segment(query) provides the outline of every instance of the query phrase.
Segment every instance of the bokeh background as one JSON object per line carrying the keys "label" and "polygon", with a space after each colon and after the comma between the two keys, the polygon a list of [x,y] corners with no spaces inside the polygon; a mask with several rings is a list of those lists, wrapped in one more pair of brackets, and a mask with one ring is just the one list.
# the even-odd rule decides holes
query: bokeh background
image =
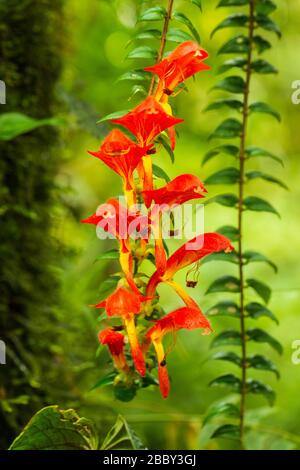
{"label": "bokeh background", "polygon": [[[60,72],[54,77],[47,75],[51,51],[32,58],[41,70],[45,68],[43,80],[53,82],[55,97],[55,112],[65,117],[65,125],[60,128],[55,151],[51,155],[55,162],[55,170],[50,174],[55,196],[50,205],[45,203],[44,217],[52,222],[49,228],[46,221],[42,243],[46,247],[55,244],[56,256],[51,259],[36,259],[39,267],[29,279],[30,285],[26,286],[28,299],[39,288],[39,272],[51,270],[52,284],[45,282],[35,310],[26,310],[27,318],[16,326],[9,324],[15,338],[23,338],[27,347],[18,345],[19,358],[8,356],[8,364],[0,369],[3,379],[0,384],[1,410],[1,448],[5,447],[38,407],[46,403],[56,403],[63,407],[75,407],[81,415],[94,419],[100,433],[105,433],[119,413],[123,414],[148,447],[164,449],[231,448],[230,442],[208,441],[210,429],[202,430],[203,414],[211,403],[222,398],[223,390],[208,389],[208,382],[220,372],[231,372],[229,364],[208,361],[210,339],[197,332],[181,332],[168,361],[172,382],[172,393],[167,401],[162,400],[157,388],[151,387],[139,392],[133,401],[125,403],[116,400],[110,387],[88,391],[108,370],[108,354],[102,349],[96,358],[98,322],[96,313],[87,306],[99,300],[102,283],[116,267],[112,261],[96,261],[100,254],[113,247],[113,242],[97,240],[92,227],[80,225],[80,219],[91,214],[101,202],[121,191],[120,179],[99,161],[87,155],[87,150],[97,150],[102,138],[109,129],[109,124],[95,125],[98,119],[117,110],[131,108],[143,97],[137,93],[128,103],[132,85],[126,81],[118,82],[118,77],[127,70],[145,66],[152,62],[125,60],[133,44],[127,45],[136,32],[136,19],[140,9],[158,2],[129,0],[67,0],[63,2],[39,2],[42,14],[48,9],[51,23],[56,7],[60,14],[52,33],[57,46],[54,53],[60,61]],[[262,251],[280,267],[277,275],[269,268],[256,263],[247,269],[249,273],[269,282],[273,289],[270,307],[281,321],[278,327],[267,319],[259,324],[283,343],[285,352],[280,358],[265,345],[255,345],[256,351],[267,352],[279,365],[282,377],[279,381],[263,372],[253,373],[256,378],[265,379],[278,393],[274,408],[267,407],[263,397],[249,398],[249,419],[256,423],[257,433],[249,436],[249,447],[254,448],[294,448],[300,446],[299,414],[300,366],[291,364],[292,342],[300,338],[300,269],[299,264],[300,142],[299,121],[300,105],[291,104],[292,82],[300,78],[300,4],[292,0],[279,2],[274,18],[282,28],[283,36],[281,41],[270,35],[274,48],[264,56],[280,70],[279,75],[255,76],[252,83],[252,99],[267,101],[282,114],[281,124],[266,115],[257,114],[251,118],[249,143],[265,147],[284,158],[285,168],[268,159],[257,159],[253,167],[273,174],[287,182],[290,191],[262,182],[250,182],[246,192],[267,198],[281,214],[281,219],[271,214],[248,213],[245,225],[245,244],[247,248]],[[210,32],[226,14],[226,9],[216,9],[216,1],[203,1],[203,13],[189,2],[176,0],[177,6],[190,15],[199,31],[203,47],[209,51],[212,70],[202,74],[188,83],[189,93],[182,92],[175,101],[175,114],[186,120],[180,129],[174,165],[164,151],[156,157],[157,162],[172,178],[183,172],[194,173],[203,179],[226,164],[232,165],[230,158],[214,159],[202,168],[201,161],[210,144],[207,139],[220,121],[220,112],[202,112],[210,99],[222,94],[209,90],[216,82],[216,69],[223,59],[216,55],[218,48],[233,32],[229,30],[220,31],[210,40]],[[204,295],[207,285],[219,275],[236,272],[234,267],[215,262],[203,266],[198,286],[192,293],[204,311],[225,296],[216,294]],[[235,211],[211,204],[205,208],[205,229],[210,231],[235,220]],[[1,110],[27,110],[23,100],[38,91],[21,87],[26,80],[26,74],[20,81],[18,97],[11,103],[8,90],[8,109],[1,105]],[[22,145],[12,143],[1,145],[1,159],[10,159],[10,172],[12,176],[15,144],[19,152]],[[160,288],[164,306],[168,312],[178,304],[168,289]],[[29,22],[27,32],[15,28],[14,34],[27,43],[27,50],[30,55],[31,32]],[[23,270],[34,268],[18,263],[19,272],[12,266],[9,281],[24,276]],[[226,326],[234,326],[233,320],[215,319],[212,323],[216,333]],[[210,186],[209,196],[232,190],[227,187]],[[17,25],[22,12],[15,1],[11,11]],[[26,195],[28,179],[10,181],[24,186],[22,190]],[[4,252],[2,262],[7,266],[11,261],[11,252]],[[20,253],[24,247],[21,241],[10,249]],[[31,144],[25,136],[26,155],[31,152]],[[27,2],[26,8],[35,8],[36,2]],[[12,309],[18,317],[18,306],[11,304]],[[39,253],[38,241],[31,254]],[[8,17],[2,16],[2,32]],[[27,376],[26,381],[21,374],[25,367]],[[39,152],[34,148],[35,159],[39,159]],[[4,331],[9,322],[1,322]],[[20,374],[11,372],[15,368],[21,370]],[[32,165],[29,157],[23,164]],[[21,62],[16,49],[15,60]],[[169,43],[167,50],[176,45]]]}

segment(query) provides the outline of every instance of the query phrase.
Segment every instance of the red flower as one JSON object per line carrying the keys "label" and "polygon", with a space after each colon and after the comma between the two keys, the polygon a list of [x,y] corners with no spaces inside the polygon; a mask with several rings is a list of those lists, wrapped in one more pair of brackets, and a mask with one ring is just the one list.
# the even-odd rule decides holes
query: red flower
{"label": "red flower", "polygon": [[135,203],[133,191],[134,190],[133,173],[141,159],[146,152],[147,148],[144,149],[133,142],[123,133],[119,129],[115,129],[110,132],[97,152],[93,152],[89,151],[90,154],[100,159],[113,170],[123,178],[125,196],[127,196],[127,202],[129,206]]}
{"label": "red flower", "polygon": [[138,144],[143,147],[151,145],[156,136],[165,130],[179,123],[183,122],[183,120],[175,118],[171,115],[166,113],[162,106],[157,101],[153,96],[148,96],[143,102],[130,112],[122,117],[121,118],[113,119],[112,122],[124,126],[137,137]]}
{"label": "red flower", "polygon": [[130,212],[115,199],[109,199],[106,203],[99,206],[96,213],[80,222],[96,225],[98,229],[100,227],[105,231],[113,235],[120,243],[120,262],[122,269],[131,288],[137,291],[132,275],[132,266],[133,262],[132,258],[130,242],[130,237],[135,235],[140,237],[147,236],[148,230],[148,218],[137,213]]}
{"label": "red flower", "polygon": [[199,178],[191,174],[182,174],[174,179],[168,183],[163,187],[159,189],[148,191],[143,191],[143,194],[146,200],[153,200],[157,204],[161,205],[164,204],[171,206],[175,204],[182,204],[189,200],[200,198],[204,198],[203,192],[207,192]]}
{"label": "red flower", "polygon": [[134,315],[139,314],[141,310],[141,304],[143,297],[135,292],[121,287],[119,287],[105,300],[94,306],[97,308],[105,308],[108,316],[117,316],[122,318],[126,329],[136,370],[143,376],[146,374],[146,367],[144,357],[139,343],[135,326],[135,322]]}
{"label": "red flower", "polygon": [[196,176],[189,174],[184,174],[177,177],[165,186],[156,190],[143,191],[145,202],[147,206],[150,206],[152,199],[158,207],[152,208],[151,215],[151,224],[152,230],[155,240],[155,255],[157,271],[162,275],[164,274],[166,267],[166,255],[162,239],[161,226],[161,216],[163,211],[168,210],[173,206],[177,204],[182,204],[187,201],[192,199],[205,197],[202,193],[206,191],[202,182]]}
{"label": "red flower", "polygon": [[153,297],[157,285],[161,282],[167,282],[175,275],[177,271],[189,265],[198,261],[202,258],[212,253],[223,251],[228,252],[234,249],[229,240],[221,234],[215,233],[206,233],[206,234],[198,236],[187,242],[177,250],[171,256],[167,261],[166,269],[164,274],[162,277],[157,270],[152,276],[147,287],[147,297]]}
{"label": "red flower", "polygon": [[120,333],[113,330],[113,329],[108,328],[101,331],[98,336],[100,341],[103,345],[107,345],[114,361],[116,368],[122,370],[127,370],[128,367],[124,353],[124,336]]}
{"label": "red flower", "polygon": [[158,100],[160,100],[164,93],[166,98],[171,94],[178,85],[199,71],[211,69],[208,65],[203,62],[208,56],[208,53],[204,50],[195,42],[191,41],[188,41],[181,44],[166,58],[159,63],[153,66],[145,68],[145,70],[155,73],[159,77],[160,81],[155,95]]}
{"label": "red flower", "polygon": [[199,308],[191,308],[183,307],[168,314],[156,322],[154,326],[146,333],[146,337],[151,340],[156,351],[158,362],[158,368],[160,388],[163,397],[167,398],[170,386],[166,364],[166,356],[162,342],[164,335],[170,332],[174,332],[181,329],[188,329],[190,330],[198,328],[204,328],[204,334],[208,334],[211,330],[210,324]]}

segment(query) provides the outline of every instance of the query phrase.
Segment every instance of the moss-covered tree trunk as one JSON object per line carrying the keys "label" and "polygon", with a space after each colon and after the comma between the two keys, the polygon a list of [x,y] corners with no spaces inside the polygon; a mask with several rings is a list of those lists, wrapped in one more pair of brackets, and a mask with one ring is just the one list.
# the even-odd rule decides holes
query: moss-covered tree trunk
{"label": "moss-covered tree trunk", "polygon": [[[7,344],[7,365],[0,365],[0,447],[4,449],[20,426],[24,424],[34,410],[51,399],[50,386],[47,370],[54,367],[51,346],[55,338],[59,287],[57,271],[58,261],[61,255],[61,248],[51,235],[55,202],[55,177],[59,161],[58,130],[48,127],[44,127],[8,142],[0,142],[0,197],[1,201],[0,218],[1,229],[0,234],[0,338]],[[49,117],[56,113],[57,102],[55,92],[62,65],[62,36],[63,0],[0,0],[0,79],[6,83],[6,105],[0,105],[0,113],[18,111],[35,118]]]}

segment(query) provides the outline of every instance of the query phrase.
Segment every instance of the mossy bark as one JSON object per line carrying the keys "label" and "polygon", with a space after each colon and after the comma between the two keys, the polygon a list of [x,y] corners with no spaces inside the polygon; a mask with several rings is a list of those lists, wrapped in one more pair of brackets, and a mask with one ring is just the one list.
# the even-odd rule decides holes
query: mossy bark
{"label": "mossy bark", "polygon": [[[55,328],[59,297],[59,285],[57,268],[62,248],[52,235],[53,215],[57,197],[55,178],[59,163],[59,130],[48,127],[44,127],[8,142],[0,142],[0,198],[1,202],[0,219],[1,228],[0,233],[0,339],[5,341],[7,348],[7,365],[0,365],[0,400],[0,430],[6,429],[7,433],[1,431],[0,447],[5,448],[15,434],[37,408],[50,400],[49,385],[45,379],[48,369],[53,366],[53,353],[50,340],[55,340]],[[57,113],[56,87],[61,73],[63,41],[63,0],[5,0],[0,2],[0,79],[6,83],[6,104],[0,106],[0,113],[15,111],[37,118],[49,117]]]}

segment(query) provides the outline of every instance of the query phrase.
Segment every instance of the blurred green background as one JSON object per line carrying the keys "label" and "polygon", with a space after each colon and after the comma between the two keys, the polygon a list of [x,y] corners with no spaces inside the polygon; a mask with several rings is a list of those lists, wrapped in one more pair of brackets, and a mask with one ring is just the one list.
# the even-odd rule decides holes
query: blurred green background
{"label": "blurred green background", "polygon": [[[101,202],[121,191],[120,179],[100,162],[87,155],[87,150],[96,150],[110,125],[95,125],[96,120],[107,114],[134,106],[143,97],[136,95],[128,102],[132,84],[124,81],[117,82],[118,77],[127,70],[148,65],[152,61],[131,61],[124,59],[132,46],[125,47],[136,31],[136,19],[140,9],[157,2],[141,2],[133,0],[66,0],[64,8],[64,27],[62,42],[63,68],[57,91],[68,124],[63,128],[59,148],[60,166],[56,182],[63,189],[53,212],[53,236],[69,250],[57,270],[61,283],[59,319],[51,328],[57,331],[52,347],[57,360],[48,364],[47,374],[57,405],[76,407],[82,415],[93,419],[101,431],[113,422],[118,413],[124,415],[149,448],[173,449],[230,448],[230,442],[209,441],[208,436],[212,428],[202,431],[202,416],[211,403],[222,398],[223,390],[207,388],[208,382],[219,373],[234,371],[234,366],[208,361],[211,337],[204,337],[198,332],[179,332],[176,345],[168,360],[173,389],[168,400],[162,400],[157,388],[141,390],[132,402],[123,403],[116,400],[110,387],[89,391],[95,382],[104,375],[108,367],[108,354],[102,349],[96,359],[98,323],[95,312],[87,306],[97,301],[102,283],[115,268],[110,261],[95,261],[98,255],[115,244],[98,240],[92,227],[80,225],[80,219],[91,214]],[[270,116],[257,114],[251,118],[249,143],[267,148],[284,159],[284,169],[270,159],[258,159],[251,166],[283,179],[289,187],[289,192],[267,183],[251,182],[247,188],[248,194],[266,197],[281,213],[281,220],[271,214],[247,213],[245,227],[245,247],[263,252],[280,267],[276,276],[270,268],[255,264],[248,268],[248,273],[269,282],[273,289],[270,307],[280,319],[279,327],[268,320],[260,320],[260,325],[284,344],[284,355],[279,358],[264,345],[249,346],[252,351],[267,353],[280,366],[281,380],[258,371],[252,374],[273,386],[278,395],[275,407],[269,409],[262,397],[248,398],[250,420],[257,422],[258,434],[248,436],[250,447],[274,449],[300,447],[299,413],[300,367],[292,364],[292,342],[300,337],[300,277],[299,256],[300,244],[299,229],[300,173],[299,155],[300,145],[299,118],[300,106],[291,104],[292,82],[300,78],[300,4],[292,0],[279,2],[274,18],[282,28],[283,36],[281,41],[270,35],[274,48],[264,56],[280,70],[276,76],[254,76],[251,89],[252,99],[267,101],[281,113],[282,121],[280,125]],[[215,9],[216,1],[203,1],[203,13],[189,2],[176,0],[176,6],[190,15],[199,31],[203,47],[210,53],[208,62],[213,69],[188,82],[189,93],[182,92],[174,101],[174,114],[186,120],[180,127],[174,166],[164,151],[157,156],[157,162],[172,178],[183,172],[191,172],[204,179],[210,174],[232,162],[231,158],[214,159],[202,168],[201,159],[211,144],[206,139],[220,122],[219,112],[202,113],[210,99],[223,93],[209,90],[216,82],[216,69],[223,60],[216,51],[233,32],[229,30],[218,32],[211,41],[210,33],[227,12],[223,9]],[[218,275],[235,273],[236,267],[215,261],[202,267],[198,287],[191,292],[204,311],[226,296],[215,294],[204,296],[205,289]],[[235,222],[236,211],[211,204],[205,208],[205,231],[214,230],[225,224]],[[167,288],[160,288],[163,304],[167,312],[180,304]],[[214,332],[220,332],[224,326],[234,326],[234,320],[213,319]],[[209,196],[233,190],[227,187],[210,186]],[[16,407],[19,415],[26,413],[27,404]],[[176,46],[168,43],[167,51]],[[178,279],[184,281],[184,272]]]}

